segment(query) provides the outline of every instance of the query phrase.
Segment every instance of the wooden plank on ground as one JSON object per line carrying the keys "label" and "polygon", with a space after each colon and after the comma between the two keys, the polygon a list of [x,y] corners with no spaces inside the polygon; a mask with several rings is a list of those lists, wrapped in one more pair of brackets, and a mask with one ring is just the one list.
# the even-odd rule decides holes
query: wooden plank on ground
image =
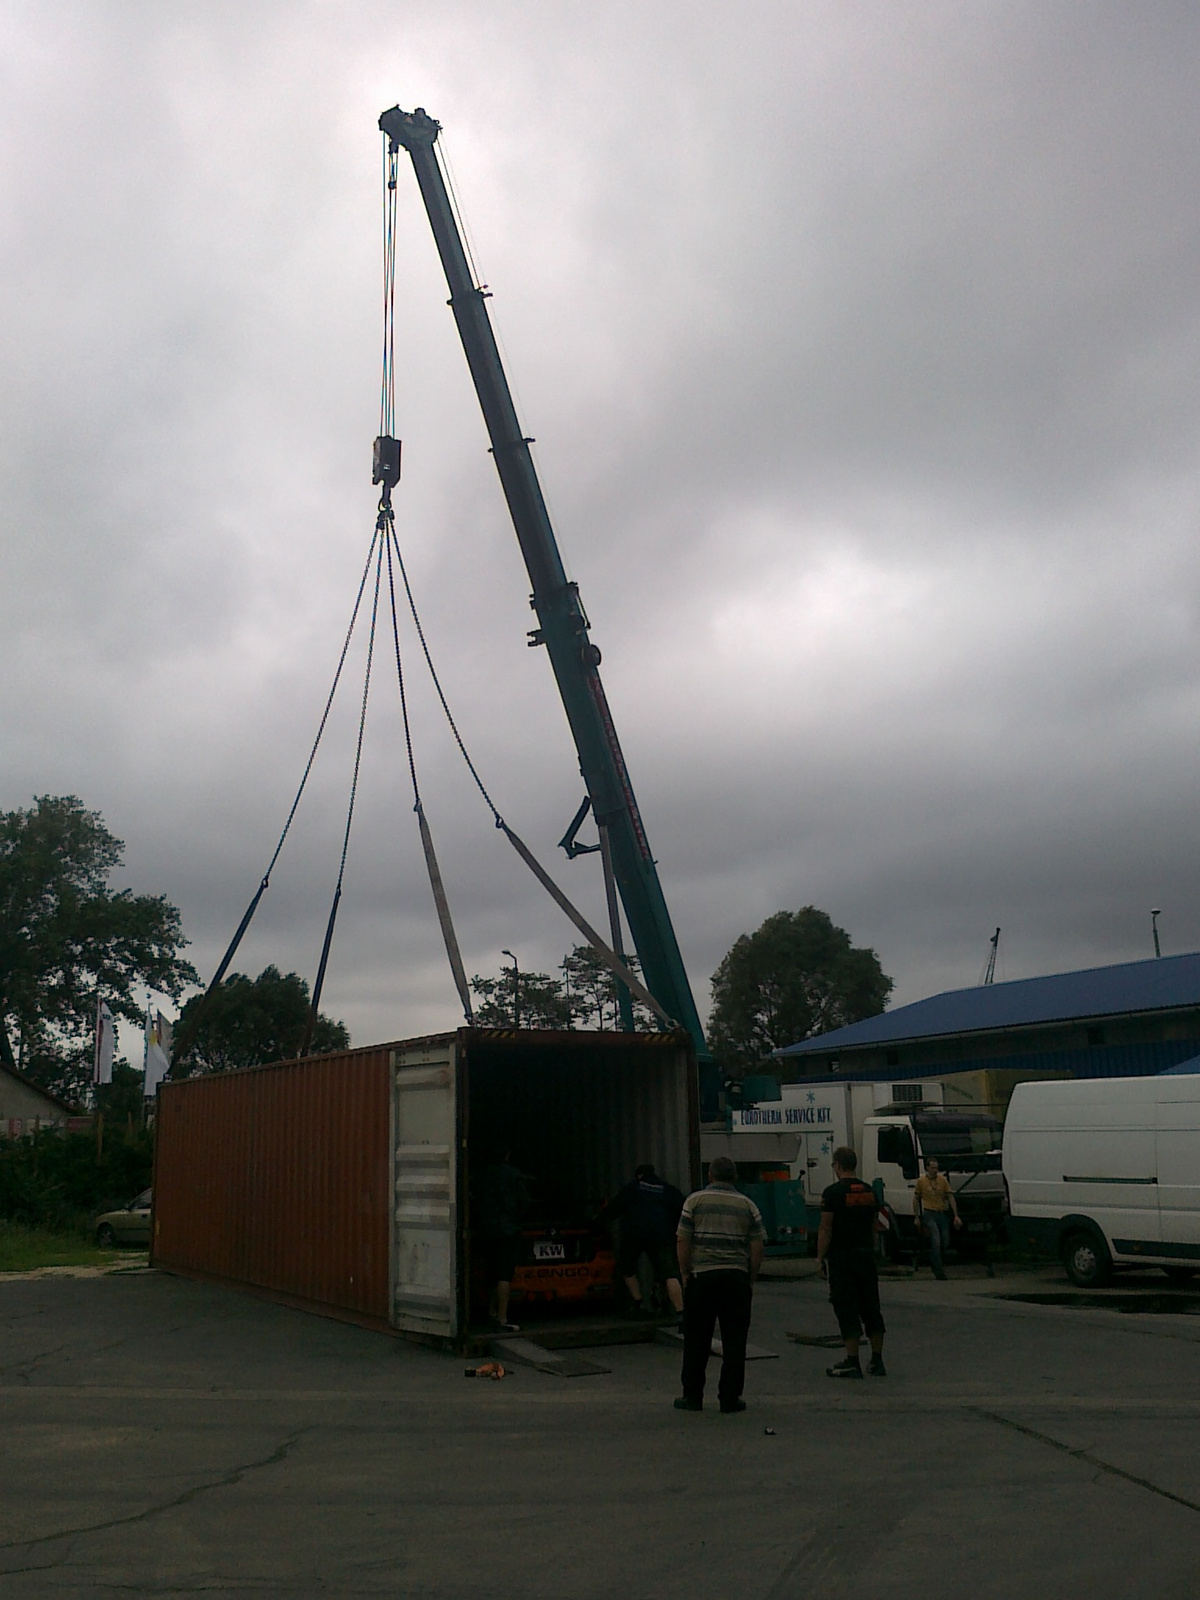
{"label": "wooden plank on ground", "polygon": [[489,1351],[499,1361],[532,1367],[547,1374],[563,1377],[571,1377],[607,1374],[611,1369],[580,1357],[573,1353],[559,1354],[546,1349],[532,1340],[519,1337],[507,1337],[490,1340]]}
{"label": "wooden plank on ground", "polygon": [[[684,1336],[678,1330],[659,1328],[655,1335],[655,1341],[673,1348],[682,1349]],[[778,1352],[761,1347],[748,1342],[746,1349],[746,1361],[759,1360],[778,1359]],[[719,1337],[714,1337],[711,1344],[711,1354],[723,1357],[723,1346]]]}

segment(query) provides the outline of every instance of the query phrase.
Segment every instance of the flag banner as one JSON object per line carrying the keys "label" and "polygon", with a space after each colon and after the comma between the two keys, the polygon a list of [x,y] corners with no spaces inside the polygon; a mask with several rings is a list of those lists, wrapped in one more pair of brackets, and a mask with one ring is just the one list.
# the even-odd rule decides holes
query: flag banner
{"label": "flag banner", "polygon": [[94,1082],[97,1086],[112,1083],[112,1071],[115,1048],[115,1020],[111,1011],[105,1002],[98,1000],[94,1047]]}
{"label": "flag banner", "polygon": [[158,1010],[152,1013],[148,1009],[146,1024],[144,1071],[144,1096],[149,1099],[156,1095],[159,1084],[166,1075],[169,1068],[173,1027]]}

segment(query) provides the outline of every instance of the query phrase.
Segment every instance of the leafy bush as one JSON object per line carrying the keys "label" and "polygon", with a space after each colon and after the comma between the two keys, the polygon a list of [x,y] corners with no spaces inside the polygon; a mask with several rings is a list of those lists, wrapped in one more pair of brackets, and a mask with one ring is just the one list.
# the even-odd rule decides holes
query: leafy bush
{"label": "leafy bush", "polygon": [[0,1140],[0,1217],[32,1227],[69,1228],[83,1226],[93,1214],[122,1205],[151,1184],[153,1158],[152,1136],[147,1129],[106,1129],[101,1158],[97,1161],[95,1133],[85,1132],[63,1134],[47,1129],[16,1140]]}

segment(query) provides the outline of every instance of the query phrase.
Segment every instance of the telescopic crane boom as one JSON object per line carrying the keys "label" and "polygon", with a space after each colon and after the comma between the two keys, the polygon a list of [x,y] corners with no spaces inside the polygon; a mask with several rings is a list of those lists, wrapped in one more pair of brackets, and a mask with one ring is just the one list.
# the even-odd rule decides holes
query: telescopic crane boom
{"label": "telescopic crane boom", "polygon": [[716,1078],[678,945],[598,671],[600,652],[589,640],[589,625],[575,584],[567,579],[526,437],[522,433],[486,307],[487,291],[475,283],[435,150],[440,124],[419,108],[408,114],[397,107],[383,113],[378,122],[394,150],[401,146],[410,155],[450,291],[450,302],[491,443],[491,449],[532,587],[531,603],[540,626],[530,634],[530,644],[546,646],[579,758],[581,770],[598,827],[607,832],[613,870],[647,988],[665,1011],[692,1035],[700,1062],[703,1112],[716,1112]]}

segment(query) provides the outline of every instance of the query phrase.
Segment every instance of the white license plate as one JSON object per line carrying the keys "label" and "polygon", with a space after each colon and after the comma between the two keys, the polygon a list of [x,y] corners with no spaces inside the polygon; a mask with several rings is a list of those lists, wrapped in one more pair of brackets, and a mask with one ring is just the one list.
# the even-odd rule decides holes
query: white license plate
{"label": "white license plate", "polygon": [[565,1261],[565,1248],[562,1243],[550,1241],[535,1241],[533,1247],[534,1260],[539,1261]]}

